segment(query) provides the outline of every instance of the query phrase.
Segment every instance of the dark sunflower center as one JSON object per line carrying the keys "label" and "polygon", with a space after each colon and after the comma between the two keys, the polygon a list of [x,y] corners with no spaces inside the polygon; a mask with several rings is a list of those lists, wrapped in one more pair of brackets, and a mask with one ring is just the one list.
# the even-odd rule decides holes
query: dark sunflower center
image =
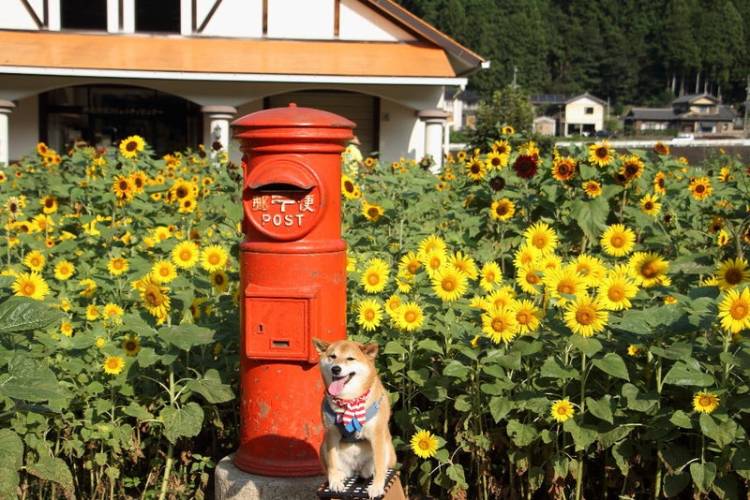
{"label": "dark sunflower center", "polygon": [[379,215],[379,211],[377,208],[373,207],[372,207],[368,209],[368,213],[370,217],[376,217]]}
{"label": "dark sunflower center", "polygon": [[726,271],[724,277],[726,282],[732,285],[735,285],[741,282],[743,278],[743,273],[739,269],[735,268],[731,268]]}
{"label": "dark sunflower center", "polygon": [[137,148],[137,144],[135,141],[131,141],[126,144],[126,150],[129,152],[135,151]]}
{"label": "dark sunflower center", "polygon": [[345,181],[344,186],[346,191],[350,193],[354,191],[354,186],[352,182],[350,181]]}
{"label": "dark sunflower center", "polygon": [[595,316],[594,311],[589,308],[585,307],[580,309],[576,312],[576,319],[579,324],[585,325],[589,325],[593,323]]}
{"label": "dark sunflower center", "polygon": [[603,147],[600,147],[596,149],[596,156],[601,159],[603,159],[607,158],[608,154],[609,153],[607,148]]}

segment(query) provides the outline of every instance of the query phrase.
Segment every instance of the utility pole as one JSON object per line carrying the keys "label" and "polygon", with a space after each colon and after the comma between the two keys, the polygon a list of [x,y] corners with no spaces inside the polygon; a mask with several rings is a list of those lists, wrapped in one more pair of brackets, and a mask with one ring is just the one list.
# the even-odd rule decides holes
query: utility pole
{"label": "utility pole", "polygon": [[518,70],[517,66],[514,65],[513,70],[513,75],[512,88],[517,88],[517,74]]}
{"label": "utility pole", "polygon": [[744,115],[743,129],[746,137],[750,135],[750,119],[749,121],[750,115],[750,75],[748,75],[747,80],[746,95]]}

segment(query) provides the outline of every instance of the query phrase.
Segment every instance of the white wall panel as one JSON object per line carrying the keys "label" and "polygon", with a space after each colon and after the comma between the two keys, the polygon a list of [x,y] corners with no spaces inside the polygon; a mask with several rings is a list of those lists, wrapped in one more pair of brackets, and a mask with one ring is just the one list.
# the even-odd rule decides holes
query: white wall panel
{"label": "white wall panel", "polygon": [[332,39],[334,31],[334,0],[268,0],[268,36],[274,38],[305,39]]}
{"label": "white wall panel", "polygon": [[[1,5],[0,10],[0,29],[11,29],[34,30],[38,29],[36,24],[31,16],[23,5],[21,0],[0,0]],[[39,18],[42,19],[42,16],[38,14]]]}
{"label": "white wall panel", "polygon": [[[262,0],[223,0],[205,28],[201,35],[208,36],[235,37],[258,38],[262,37]],[[198,0],[198,27],[202,23],[213,4],[215,0]],[[270,0],[269,5],[273,3],[277,0]]]}
{"label": "white wall panel", "polygon": [[340,17],[339,38],[345,40],[381,41],[394,42],[415,40],[412,35],[377,13],[358,0],[342,0],[340,6]]}
{"label": "white wall panel", "polygon": [[38,96],[32,96],[15,102],[16,107],[9,116],[10,146],[10,157],[11,161],[20,159],[24,155],[32,154],[35,150],[36,144],[39,139],[39,123],[38,100]]}

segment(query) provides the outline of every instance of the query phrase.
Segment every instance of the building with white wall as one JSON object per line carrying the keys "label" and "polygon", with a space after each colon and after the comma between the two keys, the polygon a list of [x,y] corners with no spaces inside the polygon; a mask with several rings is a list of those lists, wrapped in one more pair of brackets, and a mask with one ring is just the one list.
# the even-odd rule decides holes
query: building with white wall
{"label": "building with white wall", "polygon": [[[229,143],[228,123],[236,117],[265,108],[295,103],[336,112],[358,123],[356,132],[364,154],[377,153],[386,161],[404,156],[418,159],[428,154],[441,161],[444,131],[436,135],[436,127],[446,127],[433,111],[442,107],[445,87],[465,87],[468,75],[489,63],[390,0],[133,0],[3,0],[0,21],[0,163],[29,153],[40,140],[59,150],[79,139],[95,145],[110,145],[131,134],[141,134],[160,153],[198,144]],[[228,145],[233,158],[240,154],[235,145]]]}
{"label": "building with white wall", "polygon": [[606,102],[588,93],[573,96],[563,95],[535,95],[530,98],[538,113],[545,114],[554,118],[556,122],[556,133],[563,136],[578,135],[593,135],[597,132],[603,130],[607,104]]}

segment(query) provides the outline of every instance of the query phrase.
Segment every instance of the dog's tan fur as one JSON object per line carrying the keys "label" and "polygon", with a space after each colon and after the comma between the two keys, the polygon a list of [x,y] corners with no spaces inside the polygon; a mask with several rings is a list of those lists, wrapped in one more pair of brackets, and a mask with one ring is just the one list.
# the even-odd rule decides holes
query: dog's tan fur
{"label": "dog's tan fur", "polygon": [[[369,497],[376,497],[383,494],[387,469],[396,466],[396,456],[388,426],[391,410],[388,396],[377,374],[374,362],[378,352],[377,344],[362,344],[344,340],[329,344],[318,339],[313,339],[313,343],[321,358],[320,367],[326,390],[332,381],[331,366],[336,365],[341,366],[343,373],[357,372],[339,396],[345,399],[352,399],[370,391],[365,404],[366,408],[379,401],[379,410],[373,418],[365,423],[358,436],[364,440],[353,442],[342,442],[339,428],[334,424],[329,424],[323,414],[321,419],[326,427],[325,437],[320,450],[321,459],[332,491],[344,491],[344,480],[356,474],[364,478],[373,477],[372,485],[368,488]],[[325,398],[330,398],[327,389]],[[333,407],[333,403],[329,400],[329,404]]]}

